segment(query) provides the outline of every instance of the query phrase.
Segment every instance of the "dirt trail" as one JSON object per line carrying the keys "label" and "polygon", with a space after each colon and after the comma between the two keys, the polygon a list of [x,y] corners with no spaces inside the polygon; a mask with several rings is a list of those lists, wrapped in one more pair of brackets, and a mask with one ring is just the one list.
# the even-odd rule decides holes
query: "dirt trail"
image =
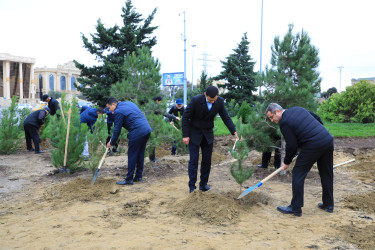
{"label": "dirt trail", "polygon": [[[232,137],[219,137],[215,145],[214,161],[209,182],[212,188],[209,192],[195,191],[189,195],[187,171],[188,156],[168,156],[168,147],[156,153],[160,162],[146,164],[143,182],[124,187],[116,185],[115,182],[122,179],[126,172],[126,155],[108,157],[94,186],[90,186],[92,174],[86,170],[72,175],[54,174],[49,154],[36,155],[20,151],[17,155],[7,156],[0,156],[0,249],[165,249],[301,249],[305,248],[322,249],[372,249],[375,245],[375,191],[375,150],[369,146],[375,139],[359,142],[351,139],[352,146],[343,140],[335,140],[336,148],[334,159],[335,164],[354,158],[355,162],[339,167],[335,171],[335,210],[332,215],[317,208],[317,203],[321,201],[320,179],[315,166],[308,175],[305,185],[305,204],[302,217],[284,215],[276,211],[276,206],[289,204],[291,197],[291,173],[276,176],[264,185],[254,190],[241,201],[235,200],[241,190],[229,172],[231,158],[227,152],[232,142]],[[253,186],[275,169],[255,169],[253,175],[243,186]],[[254,166],[260,161],[260,152],[251,152],[248,164]]]}

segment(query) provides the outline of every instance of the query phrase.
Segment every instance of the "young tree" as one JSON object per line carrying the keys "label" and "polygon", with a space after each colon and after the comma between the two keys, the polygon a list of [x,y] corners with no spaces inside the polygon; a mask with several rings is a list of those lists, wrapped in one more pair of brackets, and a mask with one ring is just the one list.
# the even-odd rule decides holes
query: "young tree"
{"label": "young tree", "polygon": [[257,90],[256,81],[256,74],[254,71],[254,67],[255,63],[249,54],[249,43],[247,39],[247,35],[245,32],[242,39],[237,48],[233,50],[235,52],[228,56],[226,61],[221,61],[224,70],[217,76],[212,79],[217,80],[224,80],[226,84],[218,84],[218,87],[227,89],[229,91],[221,95],[228,102],[234,99],[241,105],[243,101],[247,101],[248,104],[253,104],[257,97],[252,93]]}
{"label": "young tree", "polygon": [[131,54],[141,47],[145,46],[151,49],[156,43],[156,38],[152,36],[153,31],[158,28],[155,26],[150,26],[156,12],[156,7],[146,19],[143,19],[141,14],[137,13],[132,4],[131,0],[127,0],[122,10],[123,26],[113,25],[115,26],[106,29],[99,18],[96,28],[97,33],[91,34],[92,42],[82,33],[82,39],[85,47],[91,54],[95,55],[99,65],[89,67],[75,60],[74,62],[77,68],[81,70],[81,76],[78,80],[82,86],[75,84],[76,88],[84,94],[89,100],[99,104],[99,106],[105,106],[105,101],[109,95],[110,86],[123,79],[125,73],[123,69],[124,62],[127,52]]}
{"label": "young tree", "polygon": [[153,58],[150,51],[147,47],[143,47],[134,52],[128,53],[124,63],[123,69],[124,73],[123,78],[115,84],[111,86],[111,95],[119,100],[129,100],[137,104],[143,105],[145,103],[152,97],[159,95],[160,91],[159,87],[161,79],[160,70],[160,65],[157,59]]}
{"label": "young tree", "polygon": [[290,23],[288,31],[282,41],[277,35],[274,39],[274,43],[271,48],[272,52],[271,61],[271,66],[266,68],[262,80],[262,85],[266,89],[262,92],[264,95],[264,99],[269,102],[275,102],[280,104],[283,108],[287,108],[295,106],[300,106],[310,110],[315,111],[317,107],[318,103],[315,95],[320,93],[320,87],[321,79],[319,75],[318,68],[320,60],[318,56],[319,52],[317,48],[313,46],[307,32],[303,31],[294,35],[293,32],[293,25]]}
{"label": "young tree", "polygon": [[55,148],[52,151],[52,163],[56,168],[60,169],[64,167],[65,150],[66,138],[68,126],[68,111],[70,107],[71,112],[68,147],[67,150],[67,157],[66,168],[70,169],[70,173],[73,173],[82,167],[82,163],[83,159],[82,154],[84,147],[87,131],[88,133],[88,128],[86,124],[80,124],[80,117],[79,110],[76,106],[77,102],[76,98],[73,99],[72,103],[68,103],[65,99],[65,94],[62,94],[61,102],[63,109],[61,112],[64,112],[64,117],[57,118],[56,116],[51,116],[48,124],[48,128],[49,132],[47,132],[51,137],[51,145]]}
{"label": "young tree", "polygon": [[23,121],[27,115],[30,113],[27,109],[17,110],[16,105],[17,107],[17,98],[13,95],[11,105],[7,108],[1,110],[0,119],[0,154],[11,154],[17,151],[19,146],[22,141],[22,138],[24,134],[23,125]]}

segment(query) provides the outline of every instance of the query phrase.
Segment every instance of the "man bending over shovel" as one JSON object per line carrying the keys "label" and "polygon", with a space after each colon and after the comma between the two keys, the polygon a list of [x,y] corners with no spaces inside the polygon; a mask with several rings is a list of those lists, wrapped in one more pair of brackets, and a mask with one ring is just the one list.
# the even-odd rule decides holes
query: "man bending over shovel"
{"label": "man bending over shovel", "polygon": [[293,195],[290,206],[284,207],[277,207],[277,210],[286,214],[292,214],[296,216],[301,216],[302,212],[304,191],[304,182],[307,175],[315,162],[317,162],[322,188],[322,199],[323,203],[319,203],[318,207],[327,212],[332,213],[334,208],[333,189],[333,157],[334,145],[332,136],[321,123],[320,118],[316,115],[301,107],[295,107],[284,110],[281,106],[276,103],[270,103],[266,110],[267,117],[276,124],[280,123],[280,129],[286,141],[286,154],[283,162],[281,168],[286,171],[297,151],[297,147],[301,149],[292,172],[292,191]]}
{"label": "man bending over shovel", "polygon": [[128,172],[126,178],[120,182],[115,183],[119,185],[132,185],[136,182],[141,182],[142,178],[144,162],[144,156],[146,145],[152,130],[146,118],[137,105],[129,101],[119,102],[111,96],[107,101],[106,105],[110,112],[114,112],[115,119],[113,133],[111,139],[107,144],[107,147],[115,146],[122,127],[128,130],[127,139],[128,137]]}

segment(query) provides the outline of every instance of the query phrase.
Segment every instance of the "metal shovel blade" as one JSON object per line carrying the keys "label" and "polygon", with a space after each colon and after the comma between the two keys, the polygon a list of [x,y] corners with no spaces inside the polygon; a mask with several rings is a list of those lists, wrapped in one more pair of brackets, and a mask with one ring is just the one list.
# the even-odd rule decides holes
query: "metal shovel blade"
{"label": "metal shovel blade", "polygon": [[263,184],[262,182],[258,182],[255,186],[250,187],[243,192],[237,199],[239,199],[243,197],[253,190],[262,185]]}

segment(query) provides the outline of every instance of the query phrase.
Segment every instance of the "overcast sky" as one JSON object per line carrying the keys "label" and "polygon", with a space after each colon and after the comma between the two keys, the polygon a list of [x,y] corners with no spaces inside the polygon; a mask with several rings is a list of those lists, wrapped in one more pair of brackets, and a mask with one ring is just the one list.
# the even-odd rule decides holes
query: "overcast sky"
{"label": "overcast sky", "polygon": [[[182,38],[184,31],[184,10],[185,14],[187,59],[186,66],[188,82],[194,77],[194,83],[198,79],[203,68],[205,54],[208,76],[216,76],[222,69],[220,60],[224,60],[237,46],[246,31],[250,45],[250,55],[256,63],[255,72],[260,70],[261,6],[262,0],[133,0],[133,6],[146,18],[154,8],[158,8],[153,24],[159,27],[154,34],[159,42],[153,49],[154,56],[159,59],[162,67],[161,73],[184,72],[184,43]],[[275,36],[284,37],[290,23],[294,23],[294,33],[305,30],[311,38],[312,44],[319,49],[320,63],[319,69],[322,79],[322,92],[333,86],[340,90],[340,73],[339,66],[343,66],[341,77],[341,90],[350,85],[353,78],[375,77],[375,60],[374,31],[375,21],[374,16],[375,4],[374,0],[263,0],[263,43],[262,69],[270,62],[271,48]],[[15,56],[35,57],[37,67],[46,67],[54,68],[59,64],[63,64],[74,59],[88,65],[96,65],[95,58],[82,47],[81,32],[88,37],[95,32],[96,21],[100,18],[107,28],[115,24],[122,25],[121,9],[126,3],[122,0],[0,0],[0,24],[1,30],[0,53],[8,53]],[[190,45],[196,45],[195,49]]]}

